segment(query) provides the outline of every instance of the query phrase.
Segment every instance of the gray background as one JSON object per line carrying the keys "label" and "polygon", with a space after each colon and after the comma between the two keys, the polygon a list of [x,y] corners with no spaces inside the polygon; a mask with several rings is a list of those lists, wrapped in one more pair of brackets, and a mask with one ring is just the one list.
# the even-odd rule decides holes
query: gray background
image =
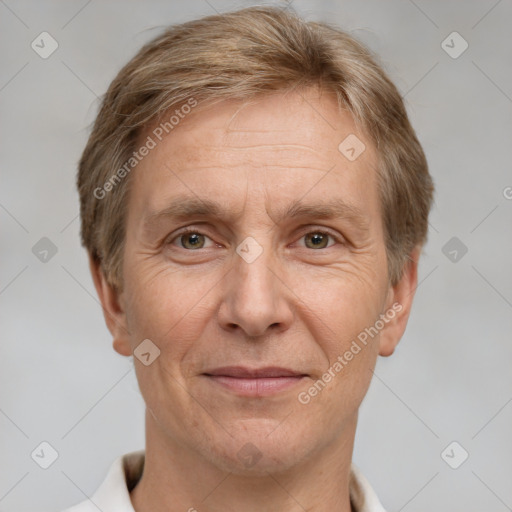
{"label": "gray background", "polygon": [[[511,167],[512,47],[510,40],[512,1],[293,1],[293,8],[307,18],[334,22],[361,39],[381,56],[382,63],[405,97],[410,117],[426,152],[437,189],[428,241],[420,267],[420,283],[407,332],[392,358],[379,358],[374,380],[361,409],[354,458],[389,511],[512,511],[512,369],[512,264],[512,178]],[[0,511],[57,511],[94,493],[115,456],[144,447],[143,402],[137,390],[131,360],[114,353],[78,238],[78,197],[74,186],[76,166],[101,96],[121,66],[164,25],[252,4],[217,0],[157,1],[0,1],[1,74],[0,85],[0,159],[1,163],[0,216],[2,222],[0,292],[2,336],[0,366]],[[31,452],[44,440],[58,450],[58,460],[44,471],[31,458]],[[58,40],[59,48],[47,59],[40,58],[30,44],[44,30]],[[454,440],[470,455],[458,469],[451,469],[440,454]],[[459,58],[450,57],[440,44],[455,30],[470,44]],[[42,237],[48,237],[59,251],[45,263],[31,251]],[[451,248],[442,250],[451,237],[458,237],[457,262]],[[460,462],[461,447],[449,452],[451,464]],[[469,250],[462,257],[461,243]]]}

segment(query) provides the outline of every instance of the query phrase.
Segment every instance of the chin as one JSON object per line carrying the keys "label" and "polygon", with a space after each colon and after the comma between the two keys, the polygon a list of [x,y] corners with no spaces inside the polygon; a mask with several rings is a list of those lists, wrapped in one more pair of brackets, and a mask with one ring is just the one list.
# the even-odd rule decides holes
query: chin
{"label": "chin", "polygon": [[231,428],[231,435],[209,448],[208,456],[215,465],[225,471],[240,475],[253,476],[268,476],[268,473],[276,473],[285,472],[295,466],[301,461],[307,458],[313,449],[311,436],[305,435],[292,425],[280,425],[280,422],[257,419],[244,421],[236,430]]}

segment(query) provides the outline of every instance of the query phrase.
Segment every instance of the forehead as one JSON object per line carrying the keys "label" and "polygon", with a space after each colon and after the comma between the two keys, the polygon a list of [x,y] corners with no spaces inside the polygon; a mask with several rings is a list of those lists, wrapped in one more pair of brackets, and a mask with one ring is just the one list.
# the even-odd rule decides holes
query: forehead
{"label": "forehead", "polygon": [[[143,203],[147,212],[152,213],[167,206],[172,196],[215,196],[222,201],[235,202],[239,199],[265,197],[268,205],[277,200],[296,199],[306,194],[310,200],[319,200],[323,197],[350,194],[356,203],[376,199],[375,153],[370,141],[357,128],[350,114],[346,111],[339,112],[335,95],[313,89],[299,92],[279,93],[264,96],[245,102],[229,100],[213,105],[199,106],[170,129],[162,134],[162,124],[169,116],[164,115],[162,119],[146,128],[139,138],[139,145],[151,137],[157,145],[139,163],[134,172],[132,188],[135,202]],[[359,142],[358,151],[365,150],[354,160],[348,159],[343,145],[346,140]],[[155,134],[160,134],[161,141]]]}

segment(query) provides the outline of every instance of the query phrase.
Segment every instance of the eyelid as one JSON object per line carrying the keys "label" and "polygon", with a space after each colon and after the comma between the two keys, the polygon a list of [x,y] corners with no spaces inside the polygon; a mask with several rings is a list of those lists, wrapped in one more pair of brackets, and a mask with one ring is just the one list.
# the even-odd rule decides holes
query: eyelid
{"label": "eyelid", "polygon": [[[346,244],[345,238],[338,233],[325,226],[311,225],[303,226],[297,230],[295,236],[299,236],[299,239],[310,233],[319,233],[326,234],[333,238],[335,242],[342,244]],[[203,231],[203,228],[196,227],[195,225],[191,225],[180,229],[179,231],[164,239],[164,245],[171,245],[175,240],[184,235],[190,233],[194,233],[199,234],[208,238],[215,244],[218,245],[205,231],[209,231],[207,229]]]}
{"label": "eyelid", "polygon": [[[306,234],[313,233],[320,233],[328,235],[336,242],[340,244],[345,244],[346,240],[340,234],[325,226],[308,225],[298,231],[297,234],[301,240]],[[329,248],[333,246],[331,245]]]}
{"label": "eyelid", "polygon": [[[174,242],[180,239],[184,235],[186,235],[190,233],[197,234],[209,239],[214,245],[218,245],[213,239],[200,229],[194,228],[194,226],[188,226],[184,228],[164,239],[164,245],[174,245]],[[188,250],[183,247],[176,245],[179,249]],[[206,247],[207,250],[210,247]],[[205,249],[204,247],[201,249]]]}

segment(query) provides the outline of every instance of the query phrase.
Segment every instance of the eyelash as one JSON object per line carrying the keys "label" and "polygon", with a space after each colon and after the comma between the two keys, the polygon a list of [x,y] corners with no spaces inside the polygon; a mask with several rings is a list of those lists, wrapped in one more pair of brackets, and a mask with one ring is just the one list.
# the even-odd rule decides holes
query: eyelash
{"label": "eyelash", "polygon": [[[342,244],[345,243],[339,237],[331,232],[326,230],[323,226],[321,229],[310,228],[306,231],[302,232],[300,239],[307,235],[312,233],[326,235],[330,236],[335,242]],[[209,238],[208,235],[193,227],[187,227],[178,233],[170,240],[165,245],[171,245],[174,241],[178,239],[182,236],[190,233],[197,234],[205,236]],[[189,250],[182,247],[179,248],[189,252],[194,252],[193,250]],[[328,247],[322,249],[324,250],[333,247],[332,245]],[[304,248],[308,249],[307,247]]]}

